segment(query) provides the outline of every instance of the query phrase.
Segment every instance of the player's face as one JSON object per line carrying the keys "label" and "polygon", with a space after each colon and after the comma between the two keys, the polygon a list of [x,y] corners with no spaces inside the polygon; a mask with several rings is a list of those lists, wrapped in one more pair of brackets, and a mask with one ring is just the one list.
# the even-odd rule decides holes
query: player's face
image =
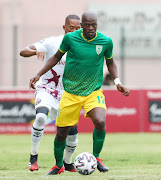
{"label": "player's face", "polygon": [[83,33],[85,37],[85,38],[90,39],[94,38],[95,36],[95,35],[97,28],[97,21],[95,20],[84,20],[84,22],[82,22]]}
{"label": "player's face", "polygon": [[65,32],[66,35],[68,32],[72,32],[81,28],[80,21],[81,20],[73,19],[68,19],[66,23],[63,27],[63,28]]}

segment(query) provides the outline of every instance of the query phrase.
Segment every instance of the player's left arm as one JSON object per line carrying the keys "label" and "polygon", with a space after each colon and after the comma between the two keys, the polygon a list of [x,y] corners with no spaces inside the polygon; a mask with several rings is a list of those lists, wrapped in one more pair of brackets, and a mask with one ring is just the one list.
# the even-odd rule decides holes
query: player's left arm
{"label": "player's left arm", "polygon": [[[107,60],[106,58],[106,64],[109,72],[113,80],[117,80],[115,79],[118,78],[117,66],[116,65],[113,59],[113,58]],[[125,96],[129,96],[129,91],[126,87],[121,84],[121,82],[117,82],[116,85],[116,86],[118,90],[118,91],[123,92],[121,93]]]}

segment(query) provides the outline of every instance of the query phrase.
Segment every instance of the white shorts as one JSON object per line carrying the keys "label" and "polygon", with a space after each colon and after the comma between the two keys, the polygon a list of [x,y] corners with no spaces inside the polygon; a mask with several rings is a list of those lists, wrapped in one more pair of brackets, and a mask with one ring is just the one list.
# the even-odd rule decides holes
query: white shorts
{"label": "white shorts", "polygon": [[49,115],[51,119],[52,120],[56,120],[57,112],[59,104],[59,101],[53,97],[53,96],[46,92],[45,92],[41,91],[43,92],[38,92],[36,93],[35,102],[35,109],[37,109],[41,107],[45,107],[49,109]]}

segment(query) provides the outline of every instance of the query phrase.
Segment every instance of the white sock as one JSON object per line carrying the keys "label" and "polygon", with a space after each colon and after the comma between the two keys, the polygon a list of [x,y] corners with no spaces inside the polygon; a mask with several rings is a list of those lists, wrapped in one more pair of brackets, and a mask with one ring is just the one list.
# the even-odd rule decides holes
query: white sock
{"label": "white sock", "polygon": [[64,159],[65,163],[70,164],[72,163],[72,158],[78,142],[78,133],[74,135],[68,135],[66,139],[66,146],[64,152]]}
{"label": "white sock", "polygon": [[38,154],[38,150],[40,142],[44,132],[44,127],[45,121],[47,117],[47,115],[43,113],[38,113],[37,115],[36,113],[36,118],[31,131],[31,154],[34,155]]}

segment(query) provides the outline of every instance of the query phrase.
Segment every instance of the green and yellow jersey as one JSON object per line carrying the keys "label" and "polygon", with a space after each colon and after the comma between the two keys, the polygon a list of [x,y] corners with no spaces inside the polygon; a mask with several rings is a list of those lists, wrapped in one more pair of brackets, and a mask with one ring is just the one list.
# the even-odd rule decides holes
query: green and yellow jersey
{"label": "green and yellow jersey", "polygon": [[63,79],[63,83],[65,91],[74,95],[87,96],[92,93],[92,92],[97,90],[100,89],[103,81],[103,70],[104,58],[108,60],[109,59],[110,60],[111,59],[113,55],[112,51],[113,47],[113,43],[111,39],[111,38],[108,37],[97,31],[95,36],[94,38],[89,40],[84,37],[83,34],[83,30],[81,29],[71,33],[67,33],[64,37],[59,49],[59,51],[63,53],[67,52],[66,62],[64,72]]}

